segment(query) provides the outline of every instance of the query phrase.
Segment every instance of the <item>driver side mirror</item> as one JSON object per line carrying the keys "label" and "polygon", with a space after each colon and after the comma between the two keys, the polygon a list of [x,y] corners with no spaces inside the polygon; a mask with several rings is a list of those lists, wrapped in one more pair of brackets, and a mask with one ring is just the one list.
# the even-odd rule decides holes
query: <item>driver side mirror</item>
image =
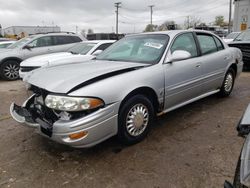
{"label": "driver side mirror", "polygon": [[97,56],[103,52],[103,50],[97,50],[91,55],[96,56]]}
{"label": "driver side mirror", "polygon": [[28,45],[26,45],[22,48],[25,49],[31,50],[31,49],[35,47],[32,45],[26,44]]}
{"label": "driver side mirror", "polygon": [[193,56],[187,51],[183,50],[175,50],[171,55],[169,59],[169,62],[173,62],[187,59]]}

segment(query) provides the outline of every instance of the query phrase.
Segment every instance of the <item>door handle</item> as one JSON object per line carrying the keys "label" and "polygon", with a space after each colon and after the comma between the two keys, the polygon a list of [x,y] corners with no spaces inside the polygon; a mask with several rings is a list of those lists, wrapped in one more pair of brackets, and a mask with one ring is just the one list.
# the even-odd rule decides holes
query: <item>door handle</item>
{"label": "door handle", "polygon": [[196,64],[196,68],[197,68],[201,67],[201,64]]}
{"label": "door handle", "polygon": [[226,56],[225,55],[224,60],[228,60],[229,58],[230,57]]}

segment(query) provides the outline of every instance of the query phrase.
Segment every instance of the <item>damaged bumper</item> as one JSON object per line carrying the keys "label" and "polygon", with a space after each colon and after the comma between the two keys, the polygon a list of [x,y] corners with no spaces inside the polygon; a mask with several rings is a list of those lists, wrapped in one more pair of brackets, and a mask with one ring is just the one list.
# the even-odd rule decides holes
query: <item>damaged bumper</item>
{"label": "damaged bumper", "polygon": [[[13,103],[11,104],[10,109],[10,113],[14,120],[26,126],[31,127],[35,129],[42,135],[50,139],[59,143],[68,145],[73,147],[84,148],[90,147],[95,145],[117,134],[117,126],[118,118],[117,114],[119,107],[119,103],[114,103],[98,110],[87,115],[73,120],[65,120],[59,119],[53,123],[48,122],[42,118],[34,117],[27,107],[27,103],[28,104],[32,101],[34,96],[31,96],[21,107]],[[72,135],[76,135],[84,132],[84,136],[75,138],[72,138]]]}

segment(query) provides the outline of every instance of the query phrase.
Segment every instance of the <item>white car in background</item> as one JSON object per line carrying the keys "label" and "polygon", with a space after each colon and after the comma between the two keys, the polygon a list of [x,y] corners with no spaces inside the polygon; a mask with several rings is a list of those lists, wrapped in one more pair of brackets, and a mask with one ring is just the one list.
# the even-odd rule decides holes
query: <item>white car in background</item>
{"label": "white car in background", "polygon": [[6,48],[10,45],[16,42],[17,41],[0,41],[0,48]]}
{"label": "white car in background", "polygon": [[115,40],[93,40],[91,41],[84,41],[76,44],[72,47],[67,50],[67,52],[63,52],[48,54],[36,56],[25,60],[21,62],[20,66],[19,75],[22,79],[23,78],[30,72],[38,68],[44,67],[64,64],[81,62],[85,61],[90,60],[100,53],[115,42]]}
{"label": "white car in background", "polygon": [[229,43],[233,41],[237,36],[240,36],[238,35],[242,32],[232,32],[229,34],[224,38],[223,39],[225,43]]}

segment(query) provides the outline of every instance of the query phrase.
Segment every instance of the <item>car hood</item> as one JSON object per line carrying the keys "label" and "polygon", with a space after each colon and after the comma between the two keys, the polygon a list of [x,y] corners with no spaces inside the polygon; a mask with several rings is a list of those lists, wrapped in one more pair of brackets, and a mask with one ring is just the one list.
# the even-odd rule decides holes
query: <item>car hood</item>
{"label": "car hood", "polygon": [[249,45],[250,43],[250,41],[233,41],[227,44],[230,45],[234,45],[247,44]]}
{"label": "car hood", "polygon": [[72,57],[76,55],[69,53],[71,52],[59,52],[61,53],[56,53],[41,55],[29,58],[23,61],[20,66],[43,66],[47,65],[51,62],[60,60],[68,57]]}
{"label": "car hood", "polygon": [[69,64],[76,63],[85,62],[94,58],[96,56],[90,55],[79,55],[81,54],[77,55],[69,56],[66,57],[51,61],[46,65],[49,66],[56,66],[65,64]]}
{"label": "car hood", "polygon": [[76,63],[57,66],[41,68],[33,71],[24,78],[24,81],[30,84],[54,93],[67,93],[74,88],[79,87],[79,85],[84,85],[88,80],[88,83],[93,83],[96,79],[96,81],[120,74],[127,72],[139,67],[148,66],[148,64],[124,62],[104,61],[96,60],[92,60],[84,63]]}

